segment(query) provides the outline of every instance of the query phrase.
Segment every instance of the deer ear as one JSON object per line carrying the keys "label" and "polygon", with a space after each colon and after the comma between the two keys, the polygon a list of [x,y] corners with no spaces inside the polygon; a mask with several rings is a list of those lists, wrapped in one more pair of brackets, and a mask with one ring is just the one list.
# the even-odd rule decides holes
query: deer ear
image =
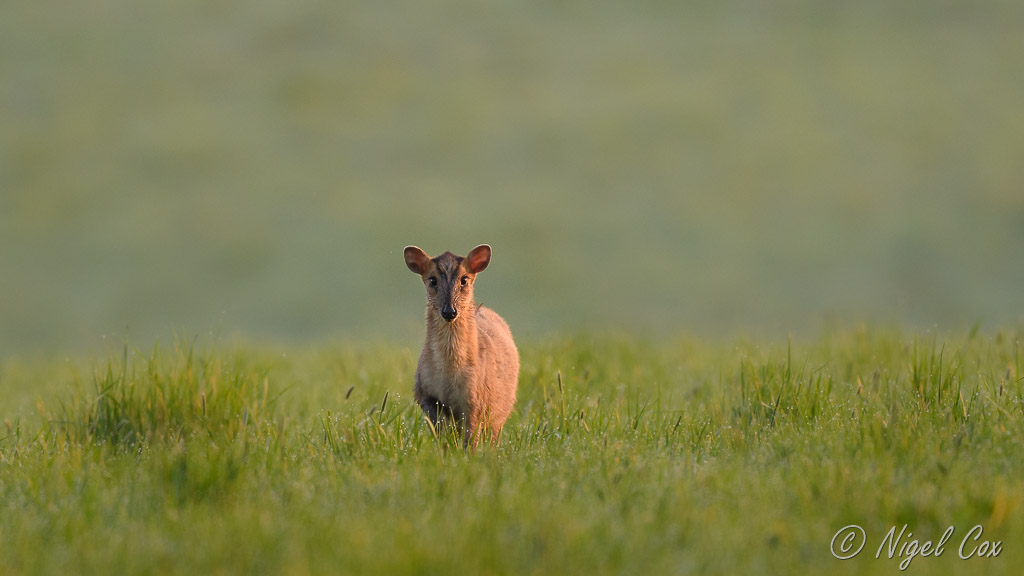
{"label": "deer ear", "polygon": [[407,246],[404,250],[404,256],[407,267],[414,273],[421,275],[426,271],[430,257],[421,249],[415,246]]}
{"label": "deer ear", "polygon": [[489,245],[484,244],[478,246],[471,251],[466,258],[466,266],[468,271],[474,275],[482,271],[488,266],[491,255],[491,249]]}

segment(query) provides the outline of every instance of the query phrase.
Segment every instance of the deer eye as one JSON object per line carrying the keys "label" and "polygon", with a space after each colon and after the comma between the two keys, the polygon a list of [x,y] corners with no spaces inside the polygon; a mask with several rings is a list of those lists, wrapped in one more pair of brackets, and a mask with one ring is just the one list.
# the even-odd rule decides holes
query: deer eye
{"label": "deer eye", "polygon": [[432,287],[436,287],[437,285],[437,278],[435,277],[430,277],[429,280],[429,285]]}
{"label": "deer eye", "polygon": [[463,287],[467,286],[469,278],[467,277],[469,276],[463,276],[461,279],[461,284]]}

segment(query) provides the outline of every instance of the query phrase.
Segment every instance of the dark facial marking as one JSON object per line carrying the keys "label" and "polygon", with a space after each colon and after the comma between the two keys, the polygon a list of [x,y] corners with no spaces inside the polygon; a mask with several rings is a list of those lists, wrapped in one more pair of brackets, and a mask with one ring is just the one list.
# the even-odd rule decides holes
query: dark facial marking
{"label": "dark facial marking", "polygon": [[463,259],[448,252],[446,252],[433,260],[440,276],[445,279],[453,279],[457,274]]}
{"label": "dark facial marking", "polygon": [[456,303],[456,294],[459,290],[457,283],[459,282],[463,259],[448,252],[446,252],[433,260],[435,272],[438,278],[437,283],[437,300],[438,310],[445,319],[451,321],[459,312]]}

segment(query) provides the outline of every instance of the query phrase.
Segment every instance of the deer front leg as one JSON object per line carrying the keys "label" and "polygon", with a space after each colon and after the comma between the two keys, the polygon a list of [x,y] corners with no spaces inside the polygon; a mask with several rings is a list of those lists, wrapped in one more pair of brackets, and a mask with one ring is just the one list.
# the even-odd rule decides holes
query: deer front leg
{"label": "deer front leg", "polygon": [[427,393],[423,389],[418,371],[417,373],[414,389],[414,398],[432,424],[436,426],[439,416],[442,412],[443,404],[435,397]]}
{"label": "deer front leg", "polygon": [[475,450],[479,443],[479,441],[484,432],[485,420],[482,413],[473,408],[464,420],[464,449]]}
{"label": "deer front leg", "polygon": [[421,408],[432,424],[436,425],[438,421],[438,415],[440,408],[440,403],[435,398],[429,397],[423,397],[419,402]]}

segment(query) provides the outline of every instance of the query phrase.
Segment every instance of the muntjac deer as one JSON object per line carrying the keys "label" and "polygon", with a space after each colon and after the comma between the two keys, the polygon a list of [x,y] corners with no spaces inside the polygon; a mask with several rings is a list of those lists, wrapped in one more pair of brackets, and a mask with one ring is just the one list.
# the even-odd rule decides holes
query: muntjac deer
{"label": "muntjac deer", "polygon": [[519,369],[519,357],[510,329],[504,320],[492,310],[474,302],[473,289],[477,274],[484,270],[490,262],[491,249],[487,244],[475,247],[465,258],[447,252],[433,259],[417,246],[407,246],[404,251],[405,262],[411,271],[421,276],[426,289],[426,340],[419,358],[415,379],[414,392],[415,399],[433,424],[442,420],[455,424],[460,432],[466,447],[475,447],[482,433],[490,433],[495,444],[515,402]]}

